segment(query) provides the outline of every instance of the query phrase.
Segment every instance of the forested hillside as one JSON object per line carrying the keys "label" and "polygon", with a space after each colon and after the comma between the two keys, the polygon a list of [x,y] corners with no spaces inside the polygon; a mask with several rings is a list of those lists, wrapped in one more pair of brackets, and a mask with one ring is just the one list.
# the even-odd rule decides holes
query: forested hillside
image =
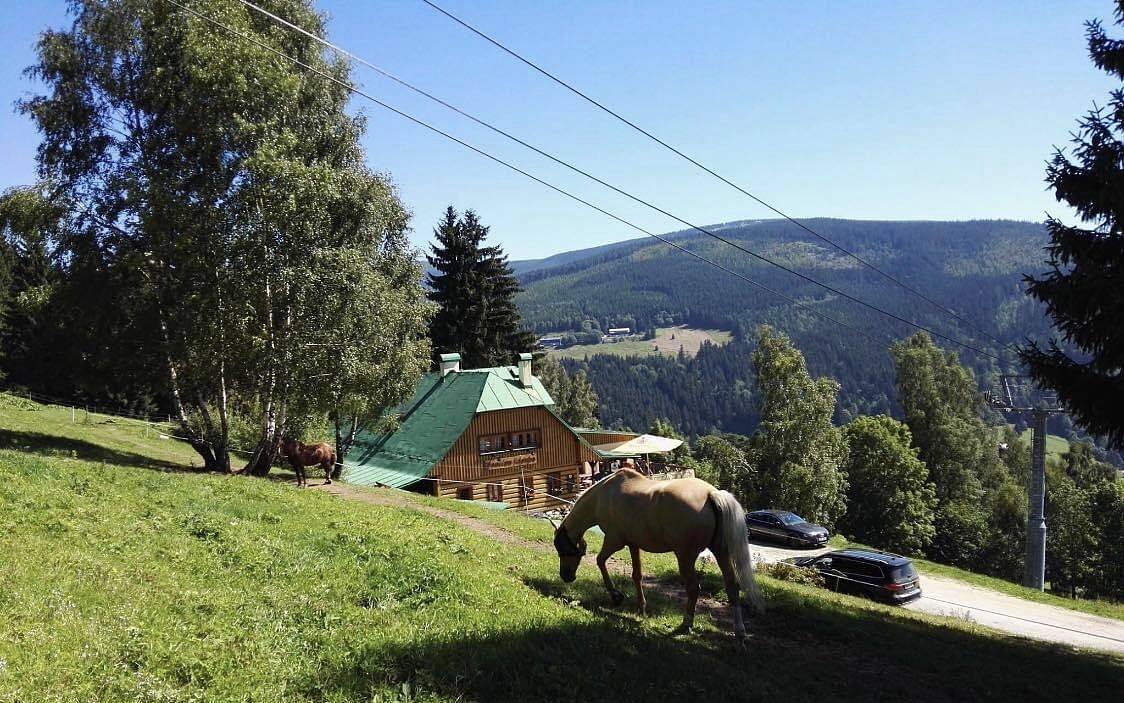
{"label": "forested hillside", "polygon": [[[748,433],[757,423],[749,358],[754,328],[765,322],[792,336],[815,375],[830,375],[842,384],[838,419],[844,421],[860,413],[897,412],[889,345],[915,330],[698,233],[676,233],[673,237],[686,247],[850,326],[839,325],[654,240],[638,240],[613,247],[577,252],[562,266],[529,270],[521,276],[525,290],[519,300],[526,322],[539,332],[626,325],[642,330],[671,323],[732,330],[735,340],[726,346],[705,346],[694,359],[646,358],[642,361],[597,355],[568,365],[584,367],[601,398],[604,423],[645,429],[657,417],[667,418],[687,433],[700,434],[715,430]],[[721,236],[891,312],[1000,357],[1000,362],[937,339],[942,346],[958,351],[983,385],[997,373],[1016,370],[1014,352],[1004,345],[1048,337],[1050,326],[1042,310],[1024,295],[1022,276],[1043,269],[1045,234],[1041,224],[1009,221],[930,222],[870,222],[822,219],[806,221],[807,225],[962,316],[968,325],[906,291],[828,245],[784,221],[753,221],[719,226]]]}

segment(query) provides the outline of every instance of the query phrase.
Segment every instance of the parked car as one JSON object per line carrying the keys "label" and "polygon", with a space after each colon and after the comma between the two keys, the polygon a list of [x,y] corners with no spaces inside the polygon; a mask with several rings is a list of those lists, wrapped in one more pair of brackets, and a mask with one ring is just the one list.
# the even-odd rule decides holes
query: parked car
{"label": "parked car", "polygon": [[821,546],[827,543],[829,536],[828,530],[821,526],[810,523],[794,513],[781,510],[758,510],[746,514],[746,522],[750,537],[757,536],[780,541],[793,546]]}
{"label": "parked car", "polygon": [[827,587],[833,590],[866,596],[894,604],[900,604],[920,597],[922,593],[918,574],[909,558],[887,552],[853,549],[831,551],[818,556],[798,557],[783,560],[797,566],[814,569],[823,575]]}

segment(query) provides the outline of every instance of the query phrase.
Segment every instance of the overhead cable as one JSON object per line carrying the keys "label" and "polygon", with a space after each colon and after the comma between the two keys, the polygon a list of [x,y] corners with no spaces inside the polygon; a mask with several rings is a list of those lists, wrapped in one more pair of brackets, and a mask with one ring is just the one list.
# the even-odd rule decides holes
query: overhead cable
{"label": "overhead cable", "polygon": [[[166,1],[242,39],[248,41],[332,82],[412,122],[459,144],[468,149],[605,215],[631,228],[721,269],[819,316],[871,338],[870,333],[831,317],[793,298],[727,268],[669,240],[645,229],[480,149],[422,120],[400,110],[357,88],[349,83],[236,30],[175,0]],[[720,236],[696,226],[588,174],[530,145],[526,146],[614,190],[684,223],[695,229],[836,294],[918,329],[989,358],[1000,360],[997,356],[889,312],[770,260]]]}
{"label": "overhead cable", "polygon": [[472,25],[429,0],[420,0],[427,5],[574,94],[641,134],[748,197],[762,206],[811,235],[826,243],[900,287],[954,318],[968,327],[1001,345],[1013,349],[1013,345],[1004,342],[994,335],[969,321],[948,307],[921,292],[822,234],[784,212],[777,207],[720,174],[572,85]]}

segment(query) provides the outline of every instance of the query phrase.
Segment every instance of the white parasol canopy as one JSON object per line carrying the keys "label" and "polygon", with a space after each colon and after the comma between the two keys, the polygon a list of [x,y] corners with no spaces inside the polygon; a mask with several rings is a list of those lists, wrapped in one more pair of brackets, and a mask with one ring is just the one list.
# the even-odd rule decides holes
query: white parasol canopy
{"label": "white parasol canopy", "polygon": [[594,449],[603,454],[609,454],[619,456],[636,456],[653,453],[667,453],[677,448],[683,444],[683,440],[647,434],[643,434],[625,441],[594,445]]}

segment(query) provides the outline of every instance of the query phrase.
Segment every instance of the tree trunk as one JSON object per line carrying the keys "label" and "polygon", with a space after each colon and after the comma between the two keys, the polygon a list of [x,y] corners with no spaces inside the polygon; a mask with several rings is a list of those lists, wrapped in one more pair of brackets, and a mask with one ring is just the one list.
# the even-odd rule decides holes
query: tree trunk
{"label": "tree trunk", "polygon": [[336,462],[331,475],[333,479],[338,479],[342,472],[344,460],[354,443],[355,438],[359,429],[359,423],[357,418],[353,418],[341,426],[341,422],[337,412],[334,420],[335,432],[335,440]]}
{"label": "tree trunk", "polygon": [[212,447],[206,439],[199,437],[189,422],[185,407],[182,400],[178,374],[175,363],[170,351],[169,337],[162,304],[157,293],[157,308],[162,340],[165,350],[165,359],[173,401],[181,435],[203,460],[203,468],[207,471],[215,471],[219,467]]}
{"label": "tree trunk", "polygon": [[216,274],[215,286],[218,292],[217,297],[219,344],[218,384],[219,388],[218,411],[220,424],[219,431],[219,440],[215,449],[216,459],[220,470],[226,473],[231,473],[231,467],[229,449],[229,429],[228,397],[225,373],[225,358],[226,352],[224,318],[225,313],[219,279]]}
{"label": "tree trunk", "polygon": [[[264,476],[268,474],[275,455],[269,449],[276,434],[275,394],[277,375],[277,364],[273,317],[273,300],[271,283],[267,271],[263,284],[264,309],[262,318],[263,330],[266,341],[266,383],[262,398],[261,430],[258,442],[251,457],[243,471],[255,476]],[[263,256],[268,259],[268,248],[264,248]]]}

